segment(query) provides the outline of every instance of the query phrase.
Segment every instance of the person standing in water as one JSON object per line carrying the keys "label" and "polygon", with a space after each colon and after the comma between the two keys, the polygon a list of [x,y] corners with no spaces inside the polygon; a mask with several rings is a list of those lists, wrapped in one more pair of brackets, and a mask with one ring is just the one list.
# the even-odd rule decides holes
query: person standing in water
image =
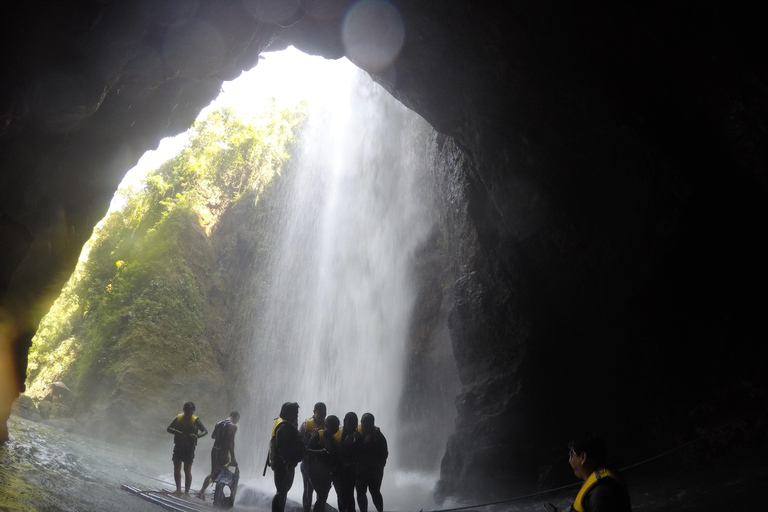
{"label": "person standing in water", "polygon": [[303,459],[305,447],[298,430],[298,422],[299,404],[295,402],[285,402],[281,408],[280,415],[276,420],[272,432],[268,462],[274,473],[274,480],[276,492],[272,502],[272,512],[284,512],[288,492],[292,486],[295,474],[295,467]]}
{"label": "person standing in water", "polygon": [[338,512],[355,512],[355,499],[354,494],[358,471],[358,460],[361,443],[361,437],[358,431],[358,416],[353,412],[349,412],[344,416],[343,427],[339,447],[339,461],[337,473],[334,477],[333,482],[338,498]]}
{"label": "person standing in water", "polygon": [[239,411],[232,411],[227,419],[222,420],[217,423],[211,436],[214,440],[214,444],[211,450],[211,473],[206,477],[200,490],[197,494],[197,498],[204,499],[205,490],[223,467],[228,464],[234,467],[238,466],[235,454],[235,437],[240,416]]}
{"label": "person standing in water", "polygon": [[341,438],[340,422],[338,417],[331,415],[325,421],[326,426],[324,430],[316,430],[312,435],[308,444],[306,455],[307,473],[313,487],[317,494],[317,499],[314,505],[313,512],[324,512],[327,499],[338,464],[338,450]]}
{"label": "person standing in water", "polygon": [[185,477],[184,494],[189,494],[192,481],[191,469],[193,462],[198,439],[208,434],[206,429],[198,417],[193,414],[196,408],[194,402],[186,402],[183,406],[183,412],[173,419],[171,423],[167,428],[167,432],[174,434],[174,446],[172,460],[174,465],[175,495],[181,495],[181,468],[183,463]]}
{"label": "person standing in water", "polygon": [[358,504],[361,512],[368,512],[367,492],[370,491],[371,497],[377,512],[383,512],[383,498],[380,490],[383,478],[384,469],[388,455],[388,449],[386,439],[374,422],[374,416],[370,413],[364,413],[361,418],[360,434],[362,443],[360,448],[359,471],[356,487]]}
{"label": "person standing in water", "polygon": [[[303,442],[307,446],[314,432],[325,428],[327,409],[325,403],[321,402],[317,402],[313,409],[313,416],[303,421],[299,427],[299,432],[302,436]],[[313,485],[307,471],[306,457],[300,465],[304,487],[303,498],[303,502],[304,512],[311,512],[312,502],[314,490]]]}

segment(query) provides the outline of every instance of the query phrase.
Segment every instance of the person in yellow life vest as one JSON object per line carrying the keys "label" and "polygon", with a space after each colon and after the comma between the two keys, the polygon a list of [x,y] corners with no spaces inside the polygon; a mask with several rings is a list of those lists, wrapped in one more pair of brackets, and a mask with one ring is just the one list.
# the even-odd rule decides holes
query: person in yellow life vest
{"label": "person in yellow life vest", "polygon": [[[605,440],[589,432],[569,442],[569,462],[576,476],[584,482],[572,506],[568,508],[567,512],[631,512],[631,506],[630,497],[626,486],[618,471],[606,467],[607,455],[607,449]],[[545,508],[550,511],[565,512],[561,511],[551,504],[546,504]]]}
{"label": "person in yellow life vest", "polygon": [[280,415],[276,420],[273,427],[268,462],[274,473],[274,480],[276,492],[272,502],[272,512],[284,512],[288,493],[293,484],[296,465],[303,459],[305,447],[298,430],[298,420],[299,404],[295,402],[285,402],[281,408]]}
{"label": "person in yellow life vest", "polygon": [[[305,446],[307,446],[313,433],[325,428],[327,409],[325,403],[321,402],[317,402],[313,409],[313,416],[302,422],[299,427],[299,431],[302,436]],[[311,510],[314,489],[307,472],[306,459],[303,459],[300,465],[304,487],[303,498],[303,502],[304,512],[310,512]]]}
{"label": "person in yellow life vest", "polygon": [[359,472],[356,485],[357,497],[360,512],[368,512],[367,492],[370,492],[372,500],[377,512],[384,512],[381,488],[385,466],[388,456],[388,448],[386,438],[375,424],[374,416],[370,413],[364,413],[361,417],[359,431],[362,438],[359,461]]}
{"label": "person in yellow life vest", "polygon": [[206,429],[198,417],[194,415],[195,405],[192,401],[183,404],[183,412],[175,417],[167,428],[167,432],[174,434],[174,446],[172,459],[174,466],[174,476],[176,487],[174,494],[181,495],[181,468],[183,463],[185,476],[185,487],[184,494],[189,494],[192,480],[191,468],[193,463],[196,445],[198,439],[208,434]]}
{"label": "person in yellow life vest", "polygon": [[338,417],[330,414],[325,421],[325,428],[321,430],[314,430],[307,447],[305,460],[307,467],[307,472],[312,486],[317,494],[317,498],[313,508],[314,512],[324,512],[327,499],[332,483],[333,476],[338,466],[338,450],[341,439],[340,421]]}

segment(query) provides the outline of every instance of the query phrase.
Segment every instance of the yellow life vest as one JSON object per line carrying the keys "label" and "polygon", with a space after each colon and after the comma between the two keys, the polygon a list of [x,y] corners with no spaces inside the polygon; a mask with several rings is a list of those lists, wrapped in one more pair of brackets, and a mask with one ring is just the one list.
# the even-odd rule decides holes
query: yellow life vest
{"label": "yellow life vest", "polygon": [[305,432],[309,433],[317,428],[318,428],[318,426],[314,418],[315,417],[311,417],[307,419],[306,419],[304,424],[305,426]]}
{"label": "yellow life vest", "polygon": [[579,492],[574,503],[573,508],[576,512],[584,512],[583,499],[592,488],[603,478],[608,477],[613,479],[618,482],[624,487],[623,481],[618,474],[606,468],[600,468],[592,473],[584,483]]}
{"label": "yellow life vest", "polygon": [[[184,425],[183,421],[184,417],[184,413],[177,415],[177,426],[181,426]],[[197,421],[197,416],[193,415],[191,417],[190,429],[194,426],[196,421]]]}
{"label": "yellow life vest", "polygon": [[[324,447],[322,448],[327,448],[327,443],[324,436],[324,430],[320,430],[318,433],[320,446]],[[340,443],[341,441],[341,436],[342,432],[340,428],[332,437],[335,440],[336,444]]]}
{"label": "yellow life vest", "polygon": [[286,421],[279,417],[275,421],[273,427],[270,441],[269,445],[268,460],[268,464],[270,467],[274,467],[275,460],[277,449],[275,435],[277,428],[281,423]]}

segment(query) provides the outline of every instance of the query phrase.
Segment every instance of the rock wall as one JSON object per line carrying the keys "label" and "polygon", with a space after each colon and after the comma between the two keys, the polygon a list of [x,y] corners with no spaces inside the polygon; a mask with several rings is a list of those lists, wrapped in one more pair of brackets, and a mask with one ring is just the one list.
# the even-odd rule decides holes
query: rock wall
{"label": "rock wall", "polygon": [[[394,64],[374,72],[375,78],[446,136],[446,156],[457,163],[445,186],[446,241],[452,260],[453,294],[449,325],[462,391],[457,400],[459,418],[444,459],[439,493],[489,497],[560,481],[567,476],[563,447],[575,430],[602,430],[619,460],[631,461],[663,450],[752,412],[766,401],[766,271],[766,121],[768,117],[768,61],[757,7],[679,0],[662,4],[592,2],[512,2],[505,5],[403,0],[397,3],[405,32],[404,44]],[[123,172],[162,137],[185,129],[225,80],[256,64],[258,52],[294,44],[300,49],[334,58],[346,52],[340,36],[347,2],[169,2],[38,2],[18,4],[2,33],[4,80],[0,90],[0,217],[2,308],[0,351],[3,418],[23,381],[26,348],[38,322],[74,266],[80,248],[104,213]],[[727,454],[765,453],[765,436],[745,436],[748,441],[725,443]]]}

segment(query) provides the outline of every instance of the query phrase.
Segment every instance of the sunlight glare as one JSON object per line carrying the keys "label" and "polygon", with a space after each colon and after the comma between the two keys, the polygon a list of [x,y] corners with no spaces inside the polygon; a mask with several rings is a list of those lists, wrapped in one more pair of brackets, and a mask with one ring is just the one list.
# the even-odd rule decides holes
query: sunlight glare
{"label": "sunlight glare", "polygon": [[[335,61],[308,55],[292,47],[285,50],[263,54],[256,67],[242,73],[237,79],[222,84],[221,93],[212,103],[201,111],[197,119],[203,119],[213,111],[226,106],[231,107],[239,116],[247,118],[258,114],[268,107],[270,98],[274,97],[278,107],[291,107],[306,99],[310,105],[316,100],[334,94],[336,77],[354,68],[346,58]],[[188,141],[188,131],[175,136],[162,139],[157,150],[146,151],[135,167],[129,170],[119,187],[139,187],[143,177],[179,152]],[[110,206],[110,211],[121,208],[125,202],[119,190],[115,195]]]}

